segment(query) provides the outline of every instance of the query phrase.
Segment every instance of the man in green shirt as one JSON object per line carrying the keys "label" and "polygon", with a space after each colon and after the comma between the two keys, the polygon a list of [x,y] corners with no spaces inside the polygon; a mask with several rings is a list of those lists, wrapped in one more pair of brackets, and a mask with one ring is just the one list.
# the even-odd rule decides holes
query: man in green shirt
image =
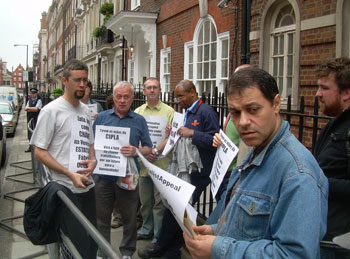
{"label": "man in green shirt", "polygon": [[[161,92],[160,82],[155,78],[148,78],[144,84],[143,93],[147,98],[146,103],[136,109],[135,112],[145,117],[148,125],[153,146],[152,153],[146,156],[147,160],[153,163],[157,166],[165,170],[167,170],[171,157],[170,153],[164,157],[160,155],[165,147],[167,140],[167,135],[165,132],[165,125],[171,125],[174,114],[174,109],[160,101],[159,97]],[[141,214],[143,218],[143,224],[141,228],[138,232],[138,239],[151,239],[153,234],[152,244],[156,243],[160,232],[164,210],[165,209],[159,193],[148,174],[147,169],[142,165],[141,167],[139,183],[139,188],[141,204]],[[159,139],[159,133],[165,134],[165,139]]]}

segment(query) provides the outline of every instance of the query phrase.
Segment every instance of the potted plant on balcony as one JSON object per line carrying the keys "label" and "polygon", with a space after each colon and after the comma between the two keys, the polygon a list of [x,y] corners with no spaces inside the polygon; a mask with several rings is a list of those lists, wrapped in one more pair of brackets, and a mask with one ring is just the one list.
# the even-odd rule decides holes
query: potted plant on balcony
{"label": "potted plant on balcony", "polygon": [[105,16],[104,19],[104,24],[111,18],[113,14],[114,4],[109,2],[107,2],[103,4],[100,7],[99,12]]}
{"label": "potted plant on balcony", "polygon": [[102,31],[107,30],[104,24],[111,18],[113,14],[114,4],[112,3],[106,2],[100,6],[99,12],[105,16],[103,21],[103,25],[99,26],[98,26],[94,29],[92,33],[93,37],[98,38],[101,36],[102,32]]}
{"label": "potted plant on balcony", "polygon": [[97,38],[100,37],[102,30],[102,28],[105,26],[97,26],[93,31],[93,37]]}

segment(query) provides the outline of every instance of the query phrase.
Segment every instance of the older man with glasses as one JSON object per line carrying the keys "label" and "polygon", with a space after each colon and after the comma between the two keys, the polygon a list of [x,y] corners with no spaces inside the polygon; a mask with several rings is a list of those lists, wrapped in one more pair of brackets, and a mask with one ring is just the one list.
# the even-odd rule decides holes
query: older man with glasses
{"label": "older man with glasses", "polygon": [[[139,201],[139,192],[138,185],[132,190],[127,190],[116,184],[119,177],[110,175],[98,174],[93,176],[96,183],[97,224],[98,229],[106,239],[110,242],[111,217],[115,200],[122,216],[123,230],[123,237],[119,248],[123,259],[131,258],[136,249],[137,231],[137,213]],[[99,125],[119,127],[130,128],[130,132],[129,145],[122,146],[120,150],[122,155],[135,162],[138,172],[140,167],[136,157],[136,148],[145,156],[151,153],[152,149],[152,143],[149,134],[147,124],[144,118],[131,110],[131,105],[134,99],[133,87],[129,82],[121,81],[114,86],[113,92],[114,108],[105,111],[98,114],[93,127],[94,133],[96,133],[96,126]],[[100,251],[98,251],[98,256],[105,259],[105,255]]]}

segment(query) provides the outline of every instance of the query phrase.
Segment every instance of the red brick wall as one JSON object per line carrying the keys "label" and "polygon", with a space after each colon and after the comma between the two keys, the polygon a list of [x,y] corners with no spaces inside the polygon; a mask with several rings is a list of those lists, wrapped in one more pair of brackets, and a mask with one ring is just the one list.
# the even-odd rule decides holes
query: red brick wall
{"label": "red brick wall", "polygon": [[[199,11],[198,0],[142,0],[141,5],[141,11],[159,11],[159,16],[157,20],[157,75],[159,78],[160,51],[163,47],[162,40],[162,34],[168,35],[167,47],[171,47],[171,87],[173,88],[177,82],[183,79],[184,69],[184,42],[192,41],[195,28],[199,19]],[[305,111],[310,114],[313,113],[314,100],[314,96],[317,90],[317,80],[315,76],[315,68],[321,61],[335,57],[336,47],[336,26],[329,26],[320,28],[300,31],[300,53],[300,79],[299,96],[305,96]],[[228,4],[233,7],[233,3],[239,2],[239,16],[238,33],[234,47],[235,21],[235,10],[232,8],[226,8],[221,9],[217,7],[218,1],[208,0],[208,12],[214,18],[217,28],[218,34],[230,30],[230,72],[240,63],[242,16],[242,6],[243,0],[233,0]],[[301,21],[336,13],[337,0],[296,0],[300,10]],[[258,31],[262,29],[261,16],[264,11],[269,0],[260,0],[258,1],[252,1],[251,12],[251,20],[250,31]],[[250,63],[259,65],[260,45],[260,39],[250,41]],[[306,146],[311,147],[311,135],[312,119],[306,118],[304,122],[307,128],[304,131],[303,135]],[[292,131],[297,137],[299,121],[296,118],[292,118]],[[322,121],[318,127],[323,127],[326,121]]]}

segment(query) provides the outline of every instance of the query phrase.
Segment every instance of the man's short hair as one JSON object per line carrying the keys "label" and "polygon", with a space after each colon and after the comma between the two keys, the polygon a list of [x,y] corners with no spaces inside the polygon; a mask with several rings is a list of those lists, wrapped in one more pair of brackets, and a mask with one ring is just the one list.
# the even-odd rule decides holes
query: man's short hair
{"label": "man's short hair", "polygon": [[193,89],[196,93],[196,88],[192,81],[188,80],[181,80],[176,86],[176,87],[180,86],[184,87],[183,88],[186,92],[190,92]]}
{"label": "man's short hair", "polygon": [[113,94],[115,92],[116,88],[122,88],[129,87],[131,88],[132,96],[134,93],[134,89],[132,84],[127,81],[120,81],[114,86],[113,90]]}
{"label": "man's short hair", "polygon": [[255,87],[259,89],[262,93],[265,98],[272,104],[276,95],[279,94],[278,86],[274,78],[267,72],[262,69],[255,67],[246,67],[248,68],[243,68],[233,73],[229,81],[229,84],[226,90],[227,96],[234,94],[238,94],[242,93],[245,89]]}
{"label": "man's short hair", "polygon": [[146,79],[144,83],[144,87],[145,87],[145,83],[148,81],[157,81],[160,89],[160,84],[159,80],[155,77],[150,77]]}
{"label": "man's short hair", "polygon": [[67,61],[65,65],[64,66],[63,70],[62,75],[64,78],[68,79],[70,75],[70,71],[73,70],[85,70],[88,74],[88,68],[86,64],[79,60],[73,59],[68,61]]}
{"label": "man's short hair", "polygon": [[349,89],[350,87],[349,75],[350,71],[350,59],[346,57],[341,57],[322,62],[317,68],[316,70],[316,74],[317,78],[327,77],[331,74],[335,75],[334,76],[334,79],[339,88],[339,92],[340,92],[345,89]]}

